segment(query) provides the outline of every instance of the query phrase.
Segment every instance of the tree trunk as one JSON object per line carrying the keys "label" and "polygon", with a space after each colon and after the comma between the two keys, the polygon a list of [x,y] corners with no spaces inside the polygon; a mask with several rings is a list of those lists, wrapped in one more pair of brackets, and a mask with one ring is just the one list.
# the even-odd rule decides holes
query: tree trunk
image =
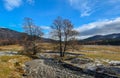
{"label": "tree trunk", "polygon": [[67,45],[67,39],[68,37],[66,33],[65,34],[64,46],[63,57],[64,57],[66,51]]}
{"label": "tree trunk", "polygon": [[66,51],[67,45],[67,41],[65,41],[64,46],[63,57],[64,57]]}
{"label": "tree trunk", "polygon": [[62,47],[62,43],[61,34],[60,37],[60,42],[59,40],[60,46],[60,57],[63,57]]}
{"label": "tree trunk", "polygon": [[37,52],[36,49],[35,41],[32,42],[33,48],[33,55],[36,55]]}

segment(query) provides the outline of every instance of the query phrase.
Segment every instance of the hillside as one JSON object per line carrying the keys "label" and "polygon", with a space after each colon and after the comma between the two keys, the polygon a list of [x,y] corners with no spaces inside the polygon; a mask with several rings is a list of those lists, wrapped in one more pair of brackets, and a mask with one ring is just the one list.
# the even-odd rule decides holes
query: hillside
{"label": "hillside", "polygon": [[103,35],[98,35],[91,37],[90,37],[84,40],[90,41],[103,40],[116,40],[120,39],[120,33],[115,33],[117,34],[113,34]]}
{"label": "hillside", "polygon": [[114,34],[102,35],[98,35],[91,37],[88,38],[80,41],[82,44],[92,44],[105,45],[120,45],[120,33],[116,33]]}
{"label": "hillside", "polygon": [[[28,34],[16,31],[11,29],[5,28],[0,28],[0,41],[9,41],[7,40],[14,41],[20,41],[24,39],[26,35],[27,37],[28,35]],[[54,40],[47,38],[42,38],[41,40],[44,42],[49,42],[54,41]]]}
{"label": "hillside", "polygon": [[19,40],[23,38],[22,37],[26,34],[22,33],[21,33],[17,31],[16,31],[6,28],[0,28],[0,40],[13,40],[11,39],[15,40]]}
{"label": "hillside", "polygon": [[[116,33],[116,34],[100,35],[98,35],[91,37],[88,38],[83,40],[80,40],[80,43],[85,44],[92,44],[105,45],[109,45],[107,44],[114,45],[120,45],[120,33]],[[16,41],[22,41],[26,35],[29,36],[25,33],[24,33],[13,30],[6,28],[0,28],[0,41],[9,41],[9,40],[13,42]],[[47,38],[42,38],[41,40],[44,42],[54,42],[54,40]]]}

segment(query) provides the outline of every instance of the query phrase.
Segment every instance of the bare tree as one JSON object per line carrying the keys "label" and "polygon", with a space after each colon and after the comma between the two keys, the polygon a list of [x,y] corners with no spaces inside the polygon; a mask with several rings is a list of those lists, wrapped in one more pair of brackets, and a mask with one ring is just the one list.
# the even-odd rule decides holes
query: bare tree
{"label": "bare tree", "polygon": [[24,30],[28,35],[27,34],[25,40],[26,38],[25,42],[25,46],[27,46],[24,48],[28,50],[26,51],[31,51],[34,56],[37,52],[37,48],[36,41],[39,39],[41,39],[41,37],[43,34],[43,33],[40,27],[35,25],[33,22],[34,21],[30,18],[24,18],[24,22],[23,26]]}
{"label": "bare tree", "polygon": [[78,32],[74,30],[73,24],[67,19],[63,19],[60,17],[59,17],[55,20],[54,21],[52,27],[51,25],[52,33],[52,38],[56,38],[54,39],[58,40],[59,47],[60,57],[64,57],[64,55],[66,51],[69,44],[68,43],[74,39],[75,39],[78,34]]}
{"label": "bare tree", "polygon": [[57,41],[58,39],[59,49],[60,53],[60,57],[64,56],[63,55],[62,48],[62,34],[63,22],[61,17],[59,17],[55,20],[54,21],[54,22],[52,26],[51,27],[52,31],[51,34],[52,32],[52,37],[54,37]]}

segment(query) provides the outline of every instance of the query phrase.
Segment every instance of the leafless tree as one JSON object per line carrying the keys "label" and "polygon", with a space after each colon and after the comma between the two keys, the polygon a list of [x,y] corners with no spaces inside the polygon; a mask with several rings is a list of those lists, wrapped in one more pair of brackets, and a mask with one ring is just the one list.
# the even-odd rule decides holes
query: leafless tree
{"label": "leafless tree", "polygon": [[24,47],[28,50],[26,51],[31,51],[34,56],[37,52],[37,50],[36,47],[37,49],[36,41],[40,39],[41,39],[41,37],[43,34],[42,29],[38,26],[37,26],[34,24],[32,19],[30,18],[24,18],[24,22],[23,25],[24,31],[29,35],[26,35],[25,42],[25,46],[27,47]]}
{"label": "leafless tree", "polygon": [[59,47],[60,57],[64,57],[64,55],[67,49],[68,45],[70,45],[69,42],[70,42],[74,39],[75,41],[75,39],[78,34],[78,32],[74,30],[74,27],[72,23],[67,19],[63,19],[60,17],[58,17],[58,18],[54,20],[52,27],[51,25],[52,33],[52,38],[56,38],[54,39],[58,40]]}
{"label": "leafless tree", "polygon": [[62,47],[62,34],[63,22],[61,17],[59,17],[55,20],[54,21],[52,26],[51,27],[52,31],[51,34],[52,32],[52,37],[54,37],[57,41],[58,39],[59,49],[61,58],[63,56]]}

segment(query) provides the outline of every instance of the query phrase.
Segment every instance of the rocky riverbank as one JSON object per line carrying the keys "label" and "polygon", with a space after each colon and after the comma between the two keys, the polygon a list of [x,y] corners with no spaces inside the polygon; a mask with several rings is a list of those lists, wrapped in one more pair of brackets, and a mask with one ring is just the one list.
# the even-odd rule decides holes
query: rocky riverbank
{"label": "rocky riverbank", "polygon": [[7,56],[17,55],[18,53],[19,52],[11,51],[0,51],[0,56],[9,55]]}
{"label": "rocky riverbank", "polygon": [[62,65],[61,67],[61,64],[50,59],[48,60],[49,59],[45,60],[34,60],[30,62],[28,62],[24,65],[26,65],[25,69],[26,73],[24,74],[24,78],[95,78],[89,75],[84,74],[80,72],[73,71],[63,67]]}
{"label": "rocky riverbank", "polygon": [[[55,59],[51,58],[51,55],[49,54],[43,54],[39,55],[39,57],[40,59],[35,60],[28,62],[25,63],[25,69],[24,67],[25,73],[23,76],[23,78],[118,78],[120,77],[116,76],[115,75],[119,75],[120,69],[117,68],[120,66],[116,67],[106,67],[102,65],[96,65],[98,66],[94,65],[94,66],[90,64],[95,64],[90,60],[86,59],[82,60],[80,59],[76,59],[76,58],[71,60],[71,64],[67,63],[63,61],[62,62]],[[88,67],[83,68],[80,66],[84,65]],[[77,61],[79,65],[74,64],[77,63]],[[114,75],[112,74],[116,74]]]}

